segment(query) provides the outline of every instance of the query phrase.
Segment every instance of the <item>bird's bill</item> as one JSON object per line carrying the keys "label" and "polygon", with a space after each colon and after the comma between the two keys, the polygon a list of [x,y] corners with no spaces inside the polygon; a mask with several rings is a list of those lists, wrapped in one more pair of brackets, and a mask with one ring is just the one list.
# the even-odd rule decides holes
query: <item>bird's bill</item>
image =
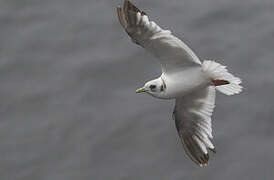
{"label": "bird's bill", "polygon": [[140,88],[136,90],[136,93],[139,93],[146,92],[145,88]]}

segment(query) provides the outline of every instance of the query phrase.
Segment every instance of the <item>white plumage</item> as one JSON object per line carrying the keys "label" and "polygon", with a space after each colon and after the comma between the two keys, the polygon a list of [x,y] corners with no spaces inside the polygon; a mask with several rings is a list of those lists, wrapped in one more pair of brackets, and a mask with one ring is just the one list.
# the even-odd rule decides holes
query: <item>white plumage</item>
{"label": "white plumage", "polygon": [[199,165],[203,166],[208,164],[209,156],[208,150],[215,152],[215,148],[211,141],[212,137],[212,127],[211,118],[215,105],[215,89],[227,95],[239,94],[243,88],[240,86],[241,80],[228,72],[225,66],[219,64],[213,61],[205,61],[202,63],[192,50],[182,41],[176,37],[168,30],[164,30],[158,26],[155,22],[150,21],[146,13],[140,10],[128,0],[125,0],[123,7],[118,7],[117,11],[120,22],[134,43],[140,45],[159,59],[162,69],[162,75],[158,78],[150,81],[145,84],[143,88],[138,89],[137,92],[145,92],[157,98],[166,99],[176,99],[173,115],[177,129],[187,155],[195,162]]}

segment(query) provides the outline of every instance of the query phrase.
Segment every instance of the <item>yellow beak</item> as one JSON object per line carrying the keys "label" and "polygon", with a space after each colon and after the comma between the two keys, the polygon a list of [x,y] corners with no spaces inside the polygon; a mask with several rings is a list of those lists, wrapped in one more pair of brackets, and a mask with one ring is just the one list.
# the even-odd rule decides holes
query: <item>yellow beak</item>
{"label": "yellow beak", "polygon": [[136,92],[137,93],[147,92],[146,91],[144,88],[139,88],[141,89],[137,89]]}

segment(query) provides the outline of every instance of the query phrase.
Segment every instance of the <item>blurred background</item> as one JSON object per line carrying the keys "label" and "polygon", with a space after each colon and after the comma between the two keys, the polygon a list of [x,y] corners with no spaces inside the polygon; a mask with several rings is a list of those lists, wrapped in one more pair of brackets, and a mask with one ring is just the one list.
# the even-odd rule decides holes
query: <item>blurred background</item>
{"label": "blurred background", "polygon": [[0,5],[0,118],[0,180],[64,180],[147,179],[151,180],[168,179],[178,180],[185,179],[208,179],[212,180],[243,179],[253,180],[263,179],[268,180],[273,179],[274,171],[274,122],[273,118],[274,102],[274,50],[274,0],[268,0],[133,0],[136,5],[147,12],[151,18],[164,28],[172,30],[174,34],[183,39],[197,54],[202,59],[211,59],[227,65],[230,71],[243,79],[244,93],[230,97],[218,94],[213,119],[214,143],[218,153],[210,155],[210,165],[206,168],[200,168],[187,157],[183,149],[171,117],[174,102],[159,100],[146,95],[135,94],[135,90],[146,82],[160,75],[160,69],[155,58],[131,42],[119,24],[116,15],[116,6],[122,4],[123,0],[77,0],[19,0],[1,0]]}

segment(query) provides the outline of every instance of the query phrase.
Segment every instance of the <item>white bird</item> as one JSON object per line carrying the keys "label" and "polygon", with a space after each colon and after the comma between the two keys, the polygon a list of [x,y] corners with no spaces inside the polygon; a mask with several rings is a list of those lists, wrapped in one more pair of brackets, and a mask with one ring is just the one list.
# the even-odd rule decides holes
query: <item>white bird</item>
{"label": "white bird", "polygon": [[228,72],[225,66],[213,61],[204,60],[203,64],[190,48],[186,44],[176,37],[168,30],[164,30],[154,22],[150,21],[146,13],[140,10],[128,0],[125,0],[123,7],[118,7],[117,10],[119,21],[134,43],[138,44],[158,58],[160,62],[162,70],[162,74],[159,78],[149,81],[141,88],[135,91],[138,93],[145,92],[157,98],[164,99],[176,99],[173,116],[177,130],[186,153],[194,162],[201,166],[207,166],[209,159],[209,150],[215,152],[215,148],[211,141],[212,137],[212,127],[211,118],[215,104],[215,89],[227,95],[231,95],[240,93],[242,89],[241,80]]}

